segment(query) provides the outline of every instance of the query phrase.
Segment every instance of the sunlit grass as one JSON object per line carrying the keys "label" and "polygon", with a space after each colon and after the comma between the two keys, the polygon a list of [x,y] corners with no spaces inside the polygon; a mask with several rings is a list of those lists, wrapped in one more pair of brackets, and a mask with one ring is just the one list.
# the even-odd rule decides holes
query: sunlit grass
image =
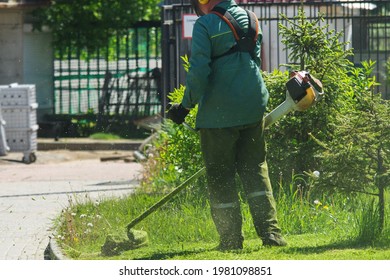
{"label": "sunlit grass", "polygon": [[58,221],[58,235],[56,239],[69,257],[77,259],[280,259],[322,259],[326,260],[351,259],[390,259],[390,243],[386,233],[389,229],[375,239],[365,242],[361,237],[362,222],[367,223],[367,216],[362,216],[363,210],[360,204],[347,200],[341,196],[330,198],[323,197],[316,200],[310,201],[296,194],[291,196],[287,191],[278,195],[277,200],[279,219],[282,228],[289,245],[284,248],[271,248],[263,247],[254,230],[247,205],[243,202],[242,206],[244,218],[243,232],[245,237],[244,250],[239,252],[230,252],[224,253],[214,250],[218,243],[218,236],[211,218],[208,203],[200,199],[196,199],[190,194],[182,193],[135,226],[135,229],[146,231],[149,237],[149,246],[124,252],[120,256],[108,257],[100,255],[100,248],[104,244],[107,234],[125,232],[127,224],[162,197],[163,195],[140,193],[121,199],[109,199],[84,203],[71,203],[70,207],[64,210]]}
{"label": "sunlit grass", "polygon": [[89,138],[97,140],[114,140],[123,139],[119,136],[114,134],[108,133],[95,133],[91,135],[90,134]]}

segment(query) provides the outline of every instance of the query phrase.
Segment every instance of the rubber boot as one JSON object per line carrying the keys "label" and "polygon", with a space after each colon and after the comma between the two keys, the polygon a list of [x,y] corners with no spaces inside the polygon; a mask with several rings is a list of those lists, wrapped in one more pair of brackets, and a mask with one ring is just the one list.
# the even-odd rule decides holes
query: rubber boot
{"label": "rubber boot", "polygon": [[242,223],[242,218],[240,208],[239,206],[233,206],[223,207],[224,204],[219,204],[211,207],[211,212],[213,220],[220,237],[220,242],[217,250],[225,251],[230,250],[239,250],[243,248]]}
{"label": "rubber boot", "polygon": [[268,246],[285,246],[288,244],[284,239],[281,234],[281,230],[278,224],[276,212],[276,208],[275,201],[271,192],[260,191],[248,195],[248,202],[254,225],[255,228],[258,235],[263,241],[263,245]]}

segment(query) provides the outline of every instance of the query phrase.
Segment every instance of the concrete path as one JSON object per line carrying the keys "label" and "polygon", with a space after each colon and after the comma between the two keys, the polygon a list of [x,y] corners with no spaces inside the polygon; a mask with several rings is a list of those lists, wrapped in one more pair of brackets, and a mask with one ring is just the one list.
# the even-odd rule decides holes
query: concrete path
{"label": "concrete path", "polygon": [[51,229],[54,219],[60,214],[61,210],[69,205],[69,201],[98,200],[105,197],[126,195],[132,192],[136,186],[141,175],[142,167],[139,163],[120,160],[101,161],[101,158],[106,158],[114,156],[131,158],[132,151],[90,151],[80,152],[64,150],[54,151],[37,151],[37,162],[28,165],[21,162],[22,154],[11,153],[4,157],[0,157],[0,260],[27,260],[31,259],[44,260],[44,252],[49,242],[49,238],[53,233]]}

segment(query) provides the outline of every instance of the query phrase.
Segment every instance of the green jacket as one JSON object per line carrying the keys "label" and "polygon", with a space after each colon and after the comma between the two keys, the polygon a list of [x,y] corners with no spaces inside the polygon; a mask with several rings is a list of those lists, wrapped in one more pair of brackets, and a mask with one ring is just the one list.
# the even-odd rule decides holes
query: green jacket
{"label": "green jacket", "polygon": [[[232,31],[226,23],[215,14],[208,14],[199,18],[194,25],[190,61],[190,68],[186,78],[186,88],[182,102],[183,107],[192,108],[198,103],[198,112],[196,122],[196,128],[218,128],[231,127],[258,122],[263,118],[269,95],[260,72],[260,51],[262,36],[260,28],[256,50],[256,55],[259,59],[253,60],[249,53],[238,52],[212,60],[211,57],[223,54],[233,46],[235,41]],[[237,21],[246,32],[248,25],[247,13],[232,0],[223,1],[217,5],[227,9]]]}

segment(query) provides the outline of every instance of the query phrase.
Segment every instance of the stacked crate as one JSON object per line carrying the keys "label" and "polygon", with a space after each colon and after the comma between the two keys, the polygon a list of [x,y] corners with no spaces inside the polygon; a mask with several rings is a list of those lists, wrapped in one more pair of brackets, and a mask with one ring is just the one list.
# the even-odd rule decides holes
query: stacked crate
{"label": "stacked crate", "polygon": [[6,123],[4,119],[2,118],[2,114],[1,103],[0,106],[0,156],[5,156],[9,150],[9,148],[6,141],[5,131],[5,127]]}
{"label": "stacked crate", "polygon": [[35,153],[37,149],[37,131],[38,129],[36,111],[38,105],[36,102],[35,85],[24,85],[12,84],[8,86],[0,86],[0,103],[2,110],[2,114],[6,124],[5,129],[6,142],[11,152],[23,152],[23,162],[28,163],[34,162],[36,159]]}

